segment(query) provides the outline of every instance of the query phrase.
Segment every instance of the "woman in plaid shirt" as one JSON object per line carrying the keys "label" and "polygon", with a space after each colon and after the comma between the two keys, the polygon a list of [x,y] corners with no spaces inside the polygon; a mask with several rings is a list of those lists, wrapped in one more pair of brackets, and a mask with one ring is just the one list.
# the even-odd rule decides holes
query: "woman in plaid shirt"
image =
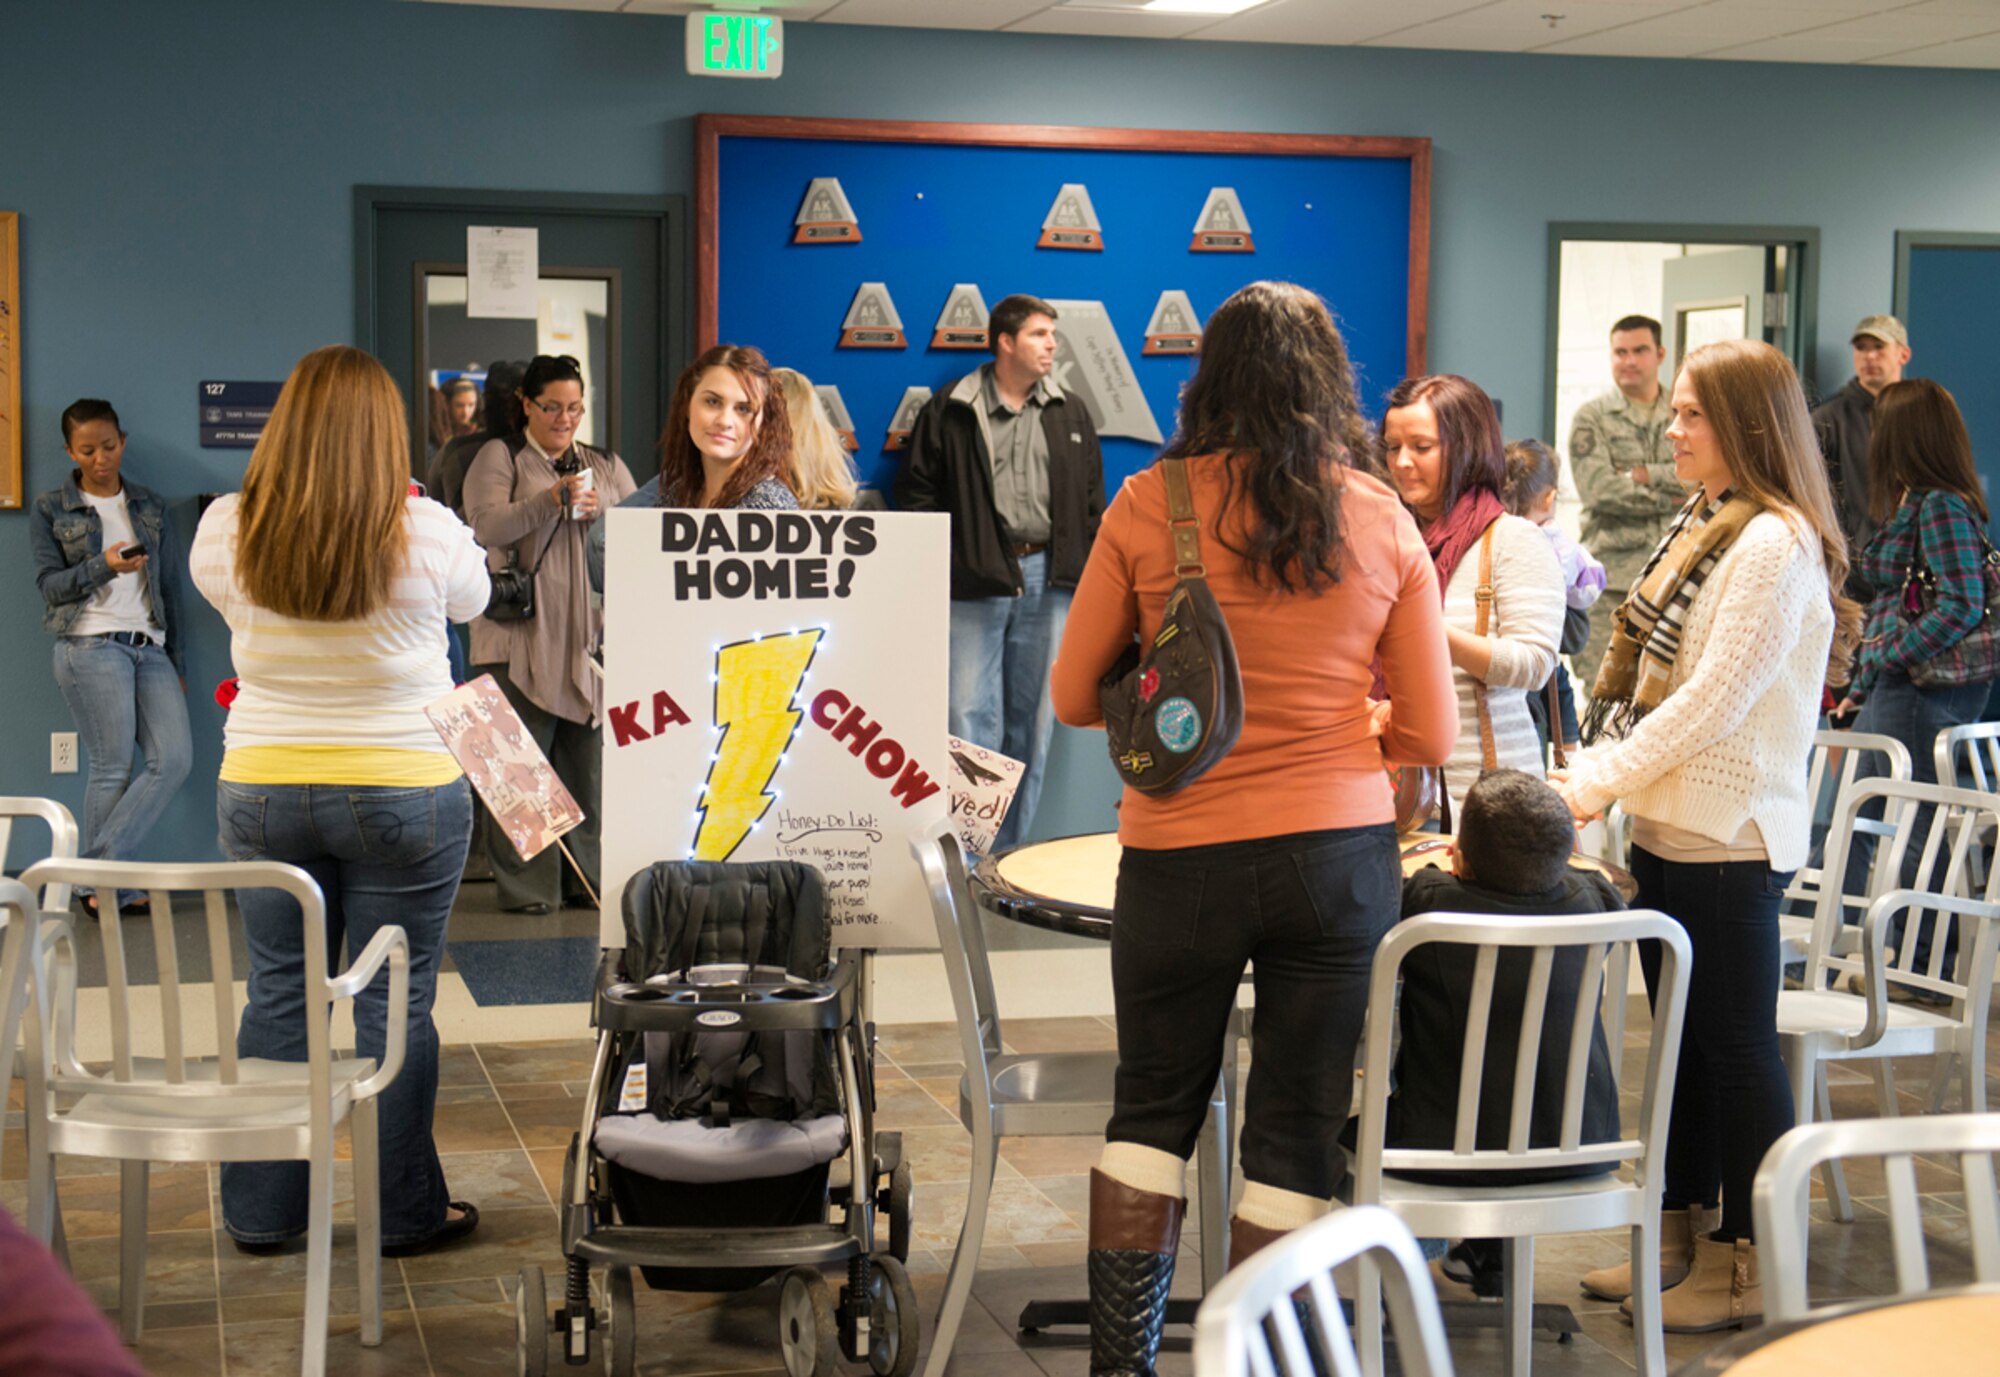
{"label": "woman in plaid shirt", "polygon": [[[1881,526],[1860,556],[1857,571],[1874,591],[1850,697],[1840,711],[1861,703],[1855,730],[1893,736],[1909,749],[1916,781],[1936,783],[1933,747],[1940,731],[1982,718],[1991,680],[1925,688],[1912,680],[1910,670],[1938,656],[1960,641],[1984,617],[1987,505],[1980,489],[1967,430],[1951,393],[1932,380],[1914,379],[1888,385],[1877,398],[1869,455],[1871,515]],[[1864,893],[1877,839],[1863,832],[1851,839],[1845,892]],[[1903,884],[1914,884],[1918,855],[1906,855]],[[1918,935],[1918,961],[1928,962],[1929,929]],[[1870,752],[1857,774],[1881,774]],[[1916,819],[1920,837],[1929,824],[1927,808]],[[1923,580],[1924,592],[1908,587],[1912,574]]]}

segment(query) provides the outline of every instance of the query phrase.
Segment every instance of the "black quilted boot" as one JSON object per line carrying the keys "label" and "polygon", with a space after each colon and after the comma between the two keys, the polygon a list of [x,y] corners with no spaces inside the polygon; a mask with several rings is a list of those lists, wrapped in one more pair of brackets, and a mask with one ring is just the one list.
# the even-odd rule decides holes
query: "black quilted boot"
{"label": "black quilted boot", "polygon": [[1138,1190],[1093,1170],[1091,1176],[1088,1269],[1092,1377],[1153,1377],[1186,1202],[1182,1198]]}

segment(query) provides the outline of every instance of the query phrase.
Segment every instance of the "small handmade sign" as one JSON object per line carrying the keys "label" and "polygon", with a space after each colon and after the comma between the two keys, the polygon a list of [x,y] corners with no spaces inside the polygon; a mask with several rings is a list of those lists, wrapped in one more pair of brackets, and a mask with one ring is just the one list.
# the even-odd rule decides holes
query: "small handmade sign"
{"label": "small handmade sign", "polygon": [[525,863],[583,823],[584,812],[564,786],[491,674],[484,674],[426,706],[426,715],[499,827]]}
{"label": "small handmade sign", "polygon": [[951,768],[950,806],[954,824],[967,851],[980,856],[990,851],[1020,783],[1024,763],[953,736],[947,739]]}

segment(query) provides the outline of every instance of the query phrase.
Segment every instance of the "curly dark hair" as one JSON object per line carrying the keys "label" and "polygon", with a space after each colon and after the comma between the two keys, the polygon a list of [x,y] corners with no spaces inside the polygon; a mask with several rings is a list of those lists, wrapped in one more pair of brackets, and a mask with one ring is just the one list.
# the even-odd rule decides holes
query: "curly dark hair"
{"label": "curly dark hair", "polygon": [[733,508],[760,482],[769,477],[785,483],[793,445],[787,409],[774,389],[771,365],[757,348],[722,344],[708,349],[684,370],[677,383],[668,420],[660,438],[660,505],[671,507],[702,507],[706,481],[703,459],[690,434],[690,414],[693,395],[701,378],[712,368],[726,368],[734,374],[760,408],[759,425],[750,446],[735,465],[715,505],[719,508]]}
{"label": "curly dark hair", "polygon": [[1162,457],[1183,458],[1215,453],[1246,456],[1249,464],[1229,466],[1224,515],[1246,502],[1254,518],[1240,522],[1244,546],[1235,545],[1230,534],[1240,523],[1218,522],[1223,545],[1247,561],[1258,583],[1274,583],[1282,592],[1314,591],[1339,581],[1343,554],[1338,469],[1349,464],[1371,470],[1368,435],[1359,414],[1347,348],[1325,304],[1310,290],[1288,282],[1260,281],[1240,289],[1219,307],[1204,328],[1199,368],[1182,394],[1178,431]]}

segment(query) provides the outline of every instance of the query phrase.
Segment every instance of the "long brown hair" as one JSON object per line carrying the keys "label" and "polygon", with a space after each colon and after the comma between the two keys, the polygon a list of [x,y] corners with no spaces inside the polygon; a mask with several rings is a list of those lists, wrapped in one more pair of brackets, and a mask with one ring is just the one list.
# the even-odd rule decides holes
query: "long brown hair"
{"label": "long brown hair", "polygon": [[1308,289],[1286,282],[1260,281],[1240,289],[1217,309],[1204,329],[1200,364],[1182,395],[1178,431],[1162,457],[1185,458],[1218,452],[1248,457],[1239,488],[1237,465],[1230,465],[1224,510],[1244,506],[1243,548],[1232,543],[1232,524],[1220,524],[1223,543],[1247,562],[1259,584],[1268,580],[1284,591],[1313,591],[1339,580],[1343,550],[1338,466],[1351,462],[1369,472],[1367,435],[1359,416],[1346,346],[1324,303]]}
{"label": "long brown hair", "polygon": [[240,499],[235,573],[245,594],[255,604],[289,617],[321,622],[349,621],[369,615],[383,604],[406,549],[405,508],[410,474],[407,423],[400,394],[387,370],[371,356],[350,346],[332,345],[308,353],[292,370],[250,459]]}
{"label": "long brown hair", "polygon": [[1870,514],[1878,524],[1887,522],[1900,505],[1905,491],[1943,490],[1960,496],[1978,512],[1982,523],[1991,519],[1976,473],[1971,443],[1959,408],[1949,390],[1929,379],[1908,379],[1887,385],[1876,399],[1868,457],[1871,479]]}
{"label": "long brown hair", "polygon": [[1849,554],[1802,386],[1789,360],[1775,348],[1756,340],[1724,340],[1697,349],[1686,356],[1681,368],[1714,429],[1732,477],[1732,489],[1818,536],[1835,619],[1829,681],[1841,684],[1860,632],[1860,606],[1841,592],[1850,568]]}
{"label": "long brown hair", "polygon": [[731,370],[759,408],[758,429],[749,447],[734,466],[715,504],[718,508],[734,507],[760,482],[770,477],[785,482],[793,442],[786,407],[774,388],[771,366],[755,347],[726,345],[712,346],[685,369],[677,383],[668,420],[659,441],[661,506],[702,507],[706,481],[703,459],[690,434],[691,399],[701,378],[713,367]]}
{"label": "long brown hair", "polygon": [[1507,469],[1499,417],[1491,397],[1466,377],[1446,374],[1404,379],[1389,395],[1384,413],[1425,401],[1433,410],[1438,426],[1439,442],[1444,451],[1442,517],[1450,513],[1464,494],[1481,487],[1504,499]]}

